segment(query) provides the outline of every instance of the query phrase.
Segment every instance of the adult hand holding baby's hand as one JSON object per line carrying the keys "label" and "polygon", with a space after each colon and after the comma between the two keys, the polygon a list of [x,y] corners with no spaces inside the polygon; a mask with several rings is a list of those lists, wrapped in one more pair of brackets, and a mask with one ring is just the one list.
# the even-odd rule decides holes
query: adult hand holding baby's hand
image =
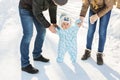
{"label": "adult hand holding baby's hand", "polygon": [[81,27],[83,24],[84,17],[80,16],[80,18],[75,21],[77,22],[74,22],[78,25],[77,26]]}
{"label": "adult hand holding baby's hand", "polygon": [[53,24],[55,28],[59,26],[57,24]]}
{"label": "adult hand holding baby's hand", "polygon": [[83,26],[82,25],[82,23],[80,19],[77,19],[75,22],[75,24],[79,27]]}
{"label": "adult hand holding baby's hand", "polygon": [[56,28],[54,24],[51,24],[49,28],[49,29],[52,33],[56,33],[56,29],[54,28]]}

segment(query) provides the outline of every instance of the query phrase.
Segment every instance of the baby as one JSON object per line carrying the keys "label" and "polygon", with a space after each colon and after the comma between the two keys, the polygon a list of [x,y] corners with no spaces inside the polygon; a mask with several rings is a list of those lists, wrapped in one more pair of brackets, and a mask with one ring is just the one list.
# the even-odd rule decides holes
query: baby
{"label": "baby", "polygon": [[79,29],[80,24],[80,20],[77,20],[74,25],[71,25],[71,18],[65,14],[62,14],[60,17],[60,25],[61,26],[57,27],[57,33],[59,36],[58,52],[57,62],[63,62],[64,56],[67,51],[69,54],[70,54],[72,62],[75,63],[76,62],[77,52],[77,33]]}

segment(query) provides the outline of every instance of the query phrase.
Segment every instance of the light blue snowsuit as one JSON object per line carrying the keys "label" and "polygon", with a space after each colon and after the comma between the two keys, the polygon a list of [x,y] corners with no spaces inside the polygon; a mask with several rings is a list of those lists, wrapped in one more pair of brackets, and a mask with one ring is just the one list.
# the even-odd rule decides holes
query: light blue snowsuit
{"label": "light blue snowsuit", "polygon": [[57,62],[63,62],[64,56],[64,55],[68,50],[69,55],[70,53],[71,59],[73,63],[76,62],[77,52],[77,33],[79,29],[79,27],[75,25],[74,25],[69,28],[65,30],[61,29],[62,28],[57,28],[57,33],[59,36],[58,52]]}

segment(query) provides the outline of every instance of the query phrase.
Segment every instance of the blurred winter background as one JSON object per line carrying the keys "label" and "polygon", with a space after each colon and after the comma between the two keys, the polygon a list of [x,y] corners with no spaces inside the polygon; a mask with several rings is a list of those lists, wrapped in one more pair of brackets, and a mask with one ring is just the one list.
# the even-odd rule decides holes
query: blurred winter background
{"label": "blurred winter background", "polygon": [[[78,54],[77,63],[73,64],[71,62],[70,58],[68,54],[65,55],[65,58],[64,63],[57,63],[56,60],[57,53],[58,37],[57,35],[52,33],[47,29],[46,39],[45,40],[43,48],[43,52],[44,56],[50,58],[50,63],[44,64],[46,63],[37,62],[33,62],[32,57],[32,53],[36,32],[34,27],[34,34],[31,42],[30,49],[30,60],[33,65],[41,71],[37,74],[29,74],[25,72],[22,72],[20,68],[20,50],[19,52],[20,41],[22,37],[22,30],[18,9],[18,4],[19,0],[0,0],[0,80],[120,80],[120,9],[114,8],[116,7],[113,8],[111,17],[108,28],[107,35],[107,39],[104,54],[104,60],[105,64],[102,66],[98,66],[96,63],[96,54],[98,42],[98,28],[97,26],[96,32],[94,38],[92,55],[90,59],[86,61],[81,61],[81,57],[84,52],[86,41],[86,35],[88,26],[87,25],[87,16],[86,16],[83,27],[80,28],[78,34]],[[70,15],[74,21],[79,18],[79,15],[82,3],[81,4],[81,0],[69,0],[67,4],[64,6],[59,6],[58,9],[58,13],[57,17],[59,18],[60,14],[64,12]],[[46,11],[45,10],[44,14],[49,20],[48,12]]]}

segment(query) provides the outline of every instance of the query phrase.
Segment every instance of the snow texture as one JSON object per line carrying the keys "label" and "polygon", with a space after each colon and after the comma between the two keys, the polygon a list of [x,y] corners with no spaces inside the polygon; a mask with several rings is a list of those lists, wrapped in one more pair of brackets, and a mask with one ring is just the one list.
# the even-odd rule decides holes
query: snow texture
{"label": "snow texture", "polygon": [[[86,43],[86,36],[88,27],[87,24],[87,16],[86,16],[83,27],[80,28],[78,34],[78,50],[77,61],[75,64],[71,63],[70,56],[66,53],[64,63],[57,63],[56,60],[57,55],[58,39],[58,35],[51,33],[47,28],[47,32],[45,40],[43,47],[43,55],[48,58],[50,58],[50,63],[46,63],[38,62],[33,61],[32,53],[36,32],[34,27],[34,33],[30,46],[30,58],[31,64],[32,64],[41,71],[37,74],[30,74],[21,71],[20,60],[20,50],[19,52],[20,41],[22,37],[22,29],[20,20],[19,16],[18,7],[19,0],[0,0],[0,80],[120,80],[120,31],[120,10],[115,8],[116,7],[113,8],[109,26],[108,25],[107,38],[104,54],[104,60],[105,64],[99,67],[96,63],[96,54],[98,43],[98,27],[96,30],[93,43],[93,49],[91,59],[90,57],[87,61],[83,61],[82,62],[81,57],[84,53],[84,51]],[[60,14],[64,12],[72,16],[73,21],[74,21],[79,18],[79,15],[82,3],[81,0],[69,0],[67,4],[63,6],[59,6],[58,8],[58,12],[57,16],[59,19]],[[49,21],[48,11],[45,11],[44,14]]]}

